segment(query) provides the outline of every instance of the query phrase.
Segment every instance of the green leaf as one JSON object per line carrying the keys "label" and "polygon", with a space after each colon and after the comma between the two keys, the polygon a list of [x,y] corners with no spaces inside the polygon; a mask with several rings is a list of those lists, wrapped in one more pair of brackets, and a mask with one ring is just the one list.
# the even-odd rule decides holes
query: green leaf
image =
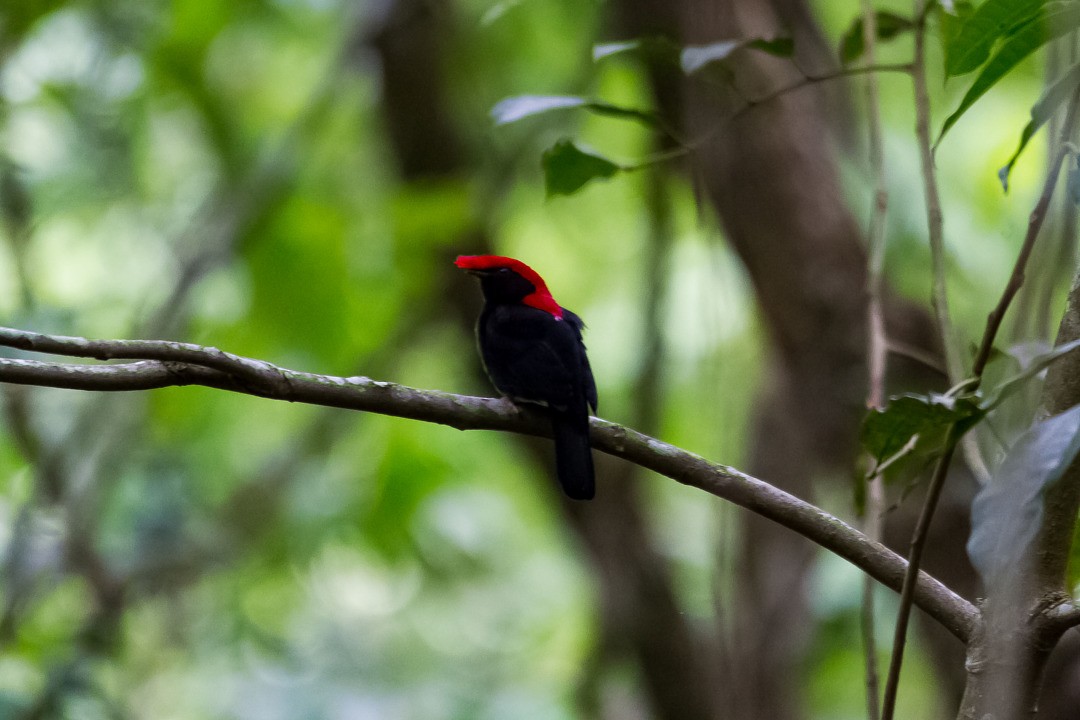
{"label": "green leaf", "polygon": [[986,61],[995,42],[1020,25],[1032,19],[1048,4],[1048,0],[987,0],[968,16],[945,45],[945,71],[947,77],[974,71]]}
{"label": "green leaf", "polygon": [[744,41],[736,40],[718,42],[703,46],[688,46],[683,49],[680,60],[683,71],[688,74],[693,73],[710,63],[726,59],[730,54],[744,45]]}
{"label": "green leaf", "polygon": [[721,41],[701,46],[687,46],[683,48],[680,57],[680,64],[685,74],[692,74],[712,63],[724,60],[737,50],[743,48],[750,48],[759,50],[781,57],[790,57],[794,52],[794,42],[789,38],[766,39],[756,38],[754,39],[741,39]]}
{"label": "green leaf", "polygon": [[864,420],[861,432],[861,441],[865,450],[879,462],[889,458],[905,446],[914,435],[919,435],[921,440],[936,437],[953,424],[980,418],[984,412],[970,399],[933,393],[929,395],[906,394],[892,398],[884,409],[871,411]]}
{"label": "green leaf", "polygon": [[604,157],[581,150],[571,140],[559,140],[553,147],[543,153],[542,164],[544,172],[546,193],[549,198],[560,195],[572,195],[593,179],[611,177],[624,169],[620,166]]}
{"label": "green leaf", "polygon": [[659,118],[652,112],[631,108],[627,108],[597,101],[590,101],[583,106],[587,110],[598,115],[620,119],[633,120],[652,127],[657,127],[661,125]]}
{"label": "green leaf", "polygon": [[1004,189],[1008,191],[1008,180],[1011,170],[1031,138],[1054,114],[1057,110],[1076,89],[1080,82],[1080,62],[1070,68],[1048,88],[1031,109],[1031,119],[1023,129],[1018,147],[1005,166],[999,170],[999,178]]}
{"label": "green leaf", "polygon": [[681,47],[670,40],[662,37],[652,37],[633,40],[596,44],[593,48],[593,60],[597,61],[620,54],[634,53],[653,61],[666,62],[680,66],[685,73],[691,74],[711,63],[724,60],[739,48],[750,48],[781,57],[791,57],[794,53],[794,43],[791,38],[783,37],[769,39],[761,38],[737,39],[721,41],[706,45]]}
{"label": "green leaf", "polygon": [[605,43],[599,43],[594,45],[592,54],[594,62],[614,55],[637,50],[641,48],[643,40],[630,40]]}
{"label": "green leaf", "polygon": [[496,125],[508,124],[522,119],[551,111],[572,108],[581,108],[603,116],[634,120],[650,126],[657,126],[659,121],[655,114],[647,111],[613,105],[609,103],[576,96],[552,96],[527,95],[506,98],[495,105],[490,112]]}
{"label": "green leaf", "polygon": [[774,56],[787,58],[794,56],[794,39],[785,37],[780,37],[769,40],[767,39],[758,39],[750,41],[747,45],[747,47],[765,52]]}
{"label": "green leaf", "polygon": [[[864,31],[864,19],[861,15],[856,18],[847,32],[842,37],[839,54],[842,64],[848,64],[861,56],[865,50]],[[876,16],[876,37],[881,40],[889,40],[904,32],[912,30],[915,25],[911,19],[885,11],[877,11]]]}
{"label": "green leaf", "polygon": [[521,3],[521,0],[505,0],[502,2],[497,2],[484,12],[479,21],[479,25],[486,28],[492,25]]}
{"label": "green leaf", "polygon": [[662,37],[649,37],[637,39],[596,44],[593,48],[593,58],[595,62],[617,55],[631,53],[642,56],[646,59],[675,65],[679,64],[680,47],[669,39]]}
{"label": "green leaf", "polygon": [[951,10],[940,5],[938,9],[937,16],[942,54],[947,55],[951,44],[955,41],[966,21],[974,12],[974,5],[968,0],[962,0],[955,3]]}
{"label": "green leaf", "polygon": [[1003,77],[1028,56],[1043,45],[1074,30],[1080,23],[1080,2],[1056,2],[1048,4],[1044,10],[1011,33],[999,49],[982,70],[962,100],[959,107],[946,119],[935,145],[940,143],[946,133],[969,108]]}
{"label": "green leaf", "polygon": [[1017,440],[987,484],[977,495],[972,506],[972,530],[967,546],[968,555],[988,587],[999,587],[1012,574],[1022,567],[1032,543],[1041,529],[1045,489],[1061,477],[1080,451],[1080,404],[1060,414],[1036,424]]}
{"label": "green leaf", "polygon": [[589,102],[584,98],[577,96],[551,96],[526,95],[506,98],[497,103],[491,110],[491,115],[497,126],[514,122],[524,118],[554,110],[585,106]]}

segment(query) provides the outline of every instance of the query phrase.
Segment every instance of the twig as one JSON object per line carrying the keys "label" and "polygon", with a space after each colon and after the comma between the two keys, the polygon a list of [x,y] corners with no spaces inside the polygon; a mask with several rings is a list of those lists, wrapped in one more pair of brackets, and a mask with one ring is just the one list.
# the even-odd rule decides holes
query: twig
{"label": "twig", "polygon": [[[893,72],[910,73],[912,68],[911,64],[882,64],[840,69],[834,72],[818,76],[805,75],[801,79],[756,98],[746,97],[735,85],[733,80],[729,79],[728,84],[743,102],[742,106],[726,119],[727,122],[737,120],[747,112],[755,108],[773,101],[786,94],[819,83],[866,74],[872,77],[880,72]],[[719,123],[699,137],[678,142],[678,146],[655,153],[637,162],[619,167],[622,171],[632,172],[684,157],[712,141],[715,136],[725,130],[725,123]]]}
{"label": "twig", "polygon": [[[908,559],[908,573],[902,586],[894,637],[894,642],[883,702],[882,720],[892,720],[895,710],[895,703],[912,604],[913,578],[919,569],[928,531],[955,449],[961,438],[962,433],[955,424],[950,430],[944,451],[936,466],[920,516],[912,538]],[[972,376],[967,389],[972,392],[978,388],[996,336],[1009,305],[1022,284],[1027,263],[1043,223],[1060,174],[1060,166],[1069,151],[1064,145],[1052,160],[1039,200],[1031,214],[1026,236],[1010,277],[999,301],[988,317],[985,331],[973,364]],[[1080,102],[1080,89],[1073,95],[1062,129],[1063,137],[1067,138],[1072,132]]]}
{"label": "twig", "polygon": [[[111,365],[63,364],[20,359],[0,359],[0,382],[97,391],[128,391],[190,385],[200,385],[254,396],[370,412],[447,425],[454,428],[496,430],[543,436],[550,435],[550,426],[540,414],[524,411],[503,399],[471,397],[413,388],[363,377],[339,377],[300,372],[198,346],[155,341],[141,341],[158,359]],[[699,456],[617,424],[592,418],[592,444],[598,449],[734,503],[781,524],[846,559],[890,588],[900,589],[905,573],[904,559],[837,518],[808,503],[733,468],[709,462]],[[963,641],[967,639],[978,613],[974,606],[923,572],[916,583],[915,602]],[[111,352],[124,343],[46,336],[0,327],[0,345],[21,346],[32,335],[38,348],[48,345],[65,354],[88,357]],[[222,357],[235,358],[240,376],[220,368]]]}
{"label": "twig", "polygon": [[[884,406],[885,380],[887,361],[887,340],[882,302],[882,291],[885,254],[885,226],[888,204],[877,76],[872,72],[866,76],[866,95],[869,130],[869,154],[874,183],[874,195],[868,234],[867,286],[868,300],[868,376],[867,406],[871,409],[879,409]],[[863,577],[861,624],[865,662],[867,710],[869,720],[878,720],[880,692],[875,634],[874,584],[868,576]],[[873,541],[880,542],[882,533],[882,517],[885,501],[881,470],[873,473],[867,482],[865,504],[863,510],[863,531]],[[876,54],[876,12],[870,0],[862,0],[863,36],[867,66],[874,66]]]}
{"label": "twig", "polygon": [[[860,623],[865,661],[867,713],[869,720],[879,720],[880,684],[877,656],[877,644],[875,636],[875,623],[874,582],[864,574],[863,581]],[[883,477],[876,473],[868,484],[862,530],[874,542],[880,542],[882,534],[882,519],[885,502]]]}
{"label": "twig", "polygon": [[930,103],[927,87],[925,57],[926,15],[928,7],[926,0],[916,0],[916,26],[914,30],[914,57],[912,65],[912,75],[915,101],[916,135],[919,148],[927,213],[928,233],[932,265],[932,280],[931,303],[944,351],[949,384],[956,384],[964,375],[964,365],[949,315],[947,294],[943,218],[934,163],[930,125]]}
{"label": "twig", "polygon": [[[1028,230],[1017,259],[1004,291],[996,306],[988,316],[983,338],[973,364],[973,376],[981,377],[992,351],[993,343],[1009,305],[1024,282],[1026,268],[1040,230],[1044,221],[1060,174],[1060,166],[1069,154],[1069,148],[1063,143],[1051,161],[1043,191],[1029,219]],[[1075,95],[1065,122],[1066,133],[1074,122],[1079,95]]]}
{"label": "twig", "polygon": [[880,72],[898,72],[908,74],[913,73],[913,65],[906,63],[886,64],[876,65],[868,63],[867,65],[849,68],[843,68],[824,75],[815,76],[807,75],[795,82],[777,89],[757,98],[749,98],[743,97],[745,105],[734,113],[732,120],[755,108],[776,99],[781,96],[814,84],[842,78],[867,74],[873,76]]}
{"label": "twig", "polygon": [[908,573],[902,586],[889,668],[887,673],[881,715],[882,720],[892,720],[895,710],[896,697],[898,689],[900,669],[902,665],[912,601],[913,583],[908,583],[908,577],[913,577],[918,570],[927,538],[929,526],[938,502],[959,437],[955,425],[951,430],[942,454],[935,467],[920,514],[913,533],[908,556]]}

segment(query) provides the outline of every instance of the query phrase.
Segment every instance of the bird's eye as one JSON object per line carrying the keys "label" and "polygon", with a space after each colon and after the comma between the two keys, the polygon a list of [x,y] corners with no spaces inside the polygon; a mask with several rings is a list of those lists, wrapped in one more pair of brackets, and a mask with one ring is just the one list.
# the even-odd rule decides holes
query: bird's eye
{"label": "bird's eye", "polygon": [[511,269],[504,267],[502,267],[498,269],[499,274],[500,273],[509,273]]}

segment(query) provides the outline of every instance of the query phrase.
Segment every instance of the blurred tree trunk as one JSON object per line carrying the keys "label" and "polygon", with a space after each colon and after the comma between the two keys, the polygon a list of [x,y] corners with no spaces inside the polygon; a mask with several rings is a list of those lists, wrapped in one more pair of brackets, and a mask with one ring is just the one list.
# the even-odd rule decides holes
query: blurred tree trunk
{"label": "blurred tree trunk", "polygon": [[[746,265],[772,345],[772,358],[755,419],[748,471],[800,497],[811,498],[814,480],[846,468],[855,454],[855,434],[865,392],[865,257],[859,228],[846,206],[834,164],[833,143],[819,90],[792,92],[727,121],[745,102],[738,94],[691,87],[686,99],[687,129],[693,138],[725,125],[693,158],[693,172],[703,195],[717,209],[726,237]],[[728,666],[733,671],[729,718],[787,720],[804,716],[800,677],[813,623],[809,615],[807,584],[816,549],[797,536],[757,516],[744,513],[732,612],[734,619]],[[684,42],[698,44],[729,38],[779,34],[778,10],[766,1],[706,3],[684,2]],[[742,92],[754,98],[798,79],[790,64],[746,53],[735,59],[734,72]]]}
{"label": "blurred tree trunk", "polygon": [[[670,720],[709,720],[717,716],[716,697],[717,674],[709,661],[716,654],[683,612],[674,588],[669,563],[654,545],[638,489],[636,470],[611,458],[596,458],[601,498],[592,504],[565,502],[565,518],[587,551],[599,594],[599,637],[594,659],[582,672],[580,695],[583,715],[594,716],[602,712],[601,684],[629,660],[654,717]],[[385,117],[404,182],[474,175],[484,164],[471,159],[446,110],[447,94],[444,51],[447,29],[453,27],[449,3],[424,0],[395,0],[375,36],[356,39],[360,45],[372,45],[378,52],[382,67]],[[471,334],[480,301],[473,289],[457,286],[447,293],[447,306],[456,312],[463,329]],[[462,252],[491,252],[493,244],[480,227],[474,227],[452,243]],[[654,425],[656,388],[643,388],[637,419],[646,425]],[[538,468],[550,466],[550,443],[526,441],[535,452]],[[642,374],[645,384],[657,376],[654,369]]]}
{"label": "blurred tree trunk", "polygon": [[[813,481],[849,478],[865,391],[865,255],[860,227],[845,203],[835,162],[835,141],[845,133],[843,91],[839,84],[816,84],[744,111],[747,97],[761,96],[810,74],[828,72],[832,55],[803,0],[678,0],[621,0],[615,7],[620,38],[665,34],[689,45],[739,37],[796,36],[797,63],[744,51],[733,58],[736,92],[686,83],[673,68],[649,67],[658,107],[691,138],[712,137],[693,157],[690,170],[703,200],[714,207],[755,288],[771,343],[772,359],[757,413],[749,471],[797,495],[811,498]],[[731,598],[734,635],[722,643],[686,619],[673,586],[670,567],[653,542],[636,483],[618,464],[599,460],[600,486],[612,489],[599,503],[566,506],[566,518],[588,551],[598,585],[601,634],[595,659],[583,672],[583,712],[592,717],[603,710],[593,692],[613,667],[631,661],[655,718],[795,719],[805,715],[800,680],[811,627],[806,586],[816,551],[807,541],[749,513],[744,515],[737,572],[738,597]],[[450,8],[444,1],[396,0],[377,35],[357,41],[375,46],[382,64],[386,118],[405,182],[477,172],[446,111],[443,46]],[[974,575],[964,553],[971,482],[952,482],[936,520],[925,567],[966,597],[974,596]],[[934,354],[939,348],[926,311],[889,298],[886,321],[890,339]],[[958,703],[963,683],[963,650],[952,637],[927,623],[927,638],[950,702]],[[942,381],[932,369],[895,355],[890,358],[890,388],[925,387]],[[887,540],[904,553],[920,498],[912,497],[888,519]],[[478,226],[459,239],[461,250],[488,251],[491,241]],[[462,292],[447,293],[464,326],[471,326],[476,309]],[[655,397],[647,372],[642,374],[643,397]],[[644,406],[638,419],[647,432],[652,413]],[[548,447],[534,444],[539,462],[546,462]]]}
{"label": "blurred tree trunk", "polygon": [[[847,481],[857,449],[857,429],[865,407],[866,257],[860,227],[846,204],[835,163],[836,141],[845,131],[846,106],[840,84],[815,84],[747,109],[747,101],[833,68],[832,55],[803,0],[703,1],[624,0],[620,5],[621,32],[630,38],[665,33],[687,45],[735,38],[795,36],[796,62],[745,50],[733,56],[730,87],[681,80],[656,69],[652,75],[660,110],[681,122],[688,138],[710,138],[693,156],[690,170],[701,197],[716,209],[729,242],[743,261],[755,290],[771,343],[772,357],[754,425],[749,471],[803,498],[813,496],[813,480]],[[726,644],[725,717],[737,720],[798,718],[805,714],[800,679],[811,629],[806,585],[816,550],[802,539],[752,514],[745,514],[732,605],[732,636]],[[970,598],[974,577],[964,552],[971,484],[953,483],[954,495],[939,512],[927,568]],[[923,310],[889,298],[885,318],[891,339],[936,354],[937,346],[929,316]],[[927,626],[950,700],[958,703],[963,680],[963,651],[957,642],[934,626]],[[895,356],[890,359],[890,387],[940,384],[941,378],[932,370]],[[889,518],[893,543],[904,553],[912,522],[906,509],[918,507],[918,498],[910,498],[904,510]]]}

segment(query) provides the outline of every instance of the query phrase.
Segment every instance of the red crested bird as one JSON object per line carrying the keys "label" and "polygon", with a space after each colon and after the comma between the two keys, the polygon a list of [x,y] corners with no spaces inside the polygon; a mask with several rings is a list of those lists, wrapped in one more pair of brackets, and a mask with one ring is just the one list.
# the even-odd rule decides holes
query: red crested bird
{"label": "red crested bird", "polygon": [[582,339],[583,322],[576,314],[558,305],[541,277],[523,262],[507,256],[458,256],[456,266],[479,277],[485,301],[476,329],[479,349],[486,372],[496,389],[513,400],[543,406],[551,421],[555,446],[557,477],[566,495],[572,499],[587,500],[595,496],[594,472],[589,435],[589,407],[595,412],[597,405],[596,387]]}

